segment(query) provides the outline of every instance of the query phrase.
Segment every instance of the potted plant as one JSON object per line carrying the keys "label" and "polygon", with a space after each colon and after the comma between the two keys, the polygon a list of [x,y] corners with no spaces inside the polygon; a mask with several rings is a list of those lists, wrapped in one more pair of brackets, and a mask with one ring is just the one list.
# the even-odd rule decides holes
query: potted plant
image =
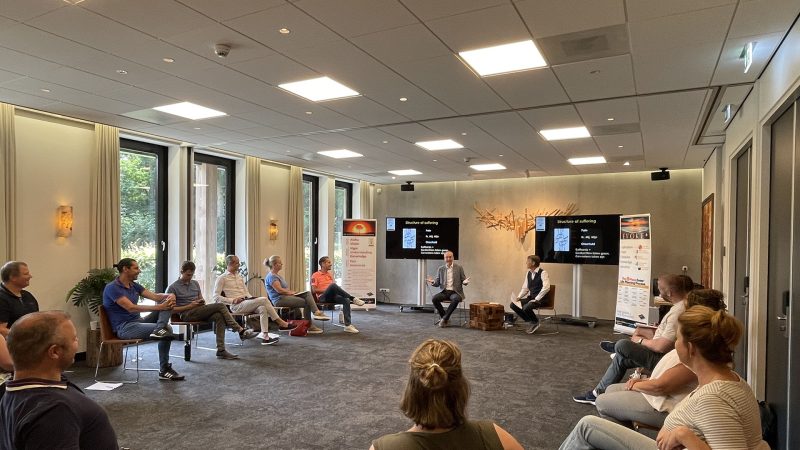
{"label": "potted plant", "polygon": [[66,301],[71,303],[77,307],[87,307],[91,314],[96,317],[99,312],[99,307],[102,303],[103,290],[108,283],[114,280],[117,275],[116,270],[109,268],[103,269],[93,269],[89,271],[87,276],[81,280],[68,292]]}

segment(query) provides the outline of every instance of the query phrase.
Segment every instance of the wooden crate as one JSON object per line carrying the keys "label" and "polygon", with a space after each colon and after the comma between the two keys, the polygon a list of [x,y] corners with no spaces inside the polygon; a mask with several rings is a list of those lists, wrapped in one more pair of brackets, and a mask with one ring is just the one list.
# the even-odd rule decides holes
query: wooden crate
{"label": "wooden crate", "polygon": [[469,324],[470,328],[480,329],[484,331],[497,330],[503,329],[504,315],[505,314],[503,305],[487,303],[472,303],[470,306],[470,317]]}

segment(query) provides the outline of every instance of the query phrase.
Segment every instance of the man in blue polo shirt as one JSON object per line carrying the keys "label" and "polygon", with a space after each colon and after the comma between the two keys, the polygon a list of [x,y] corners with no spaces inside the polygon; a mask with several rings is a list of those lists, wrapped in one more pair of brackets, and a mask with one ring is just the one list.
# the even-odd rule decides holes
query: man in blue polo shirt
{"label": "man in blue polo shirt", "polygon": [[[103,294],[103,305],[106,311],[113,330],[120,339],[159,339],[158,348],[160,366],[159,379],[164,380],[181,381],[185,378],[176,372],[169,361],[169,354],[171,342],[174,337],[168,324],[176,301],[175,294],[153,293],[136,282],[141,271],[136,261],[130,258],[123,258],[118,264],[113,265],[119,272],[119,276],[105,286]],[[138,304],[140,296],[158,302],[154,305],[146,305]],[[140,312],[152,312],[148,315],[142,318]]]}

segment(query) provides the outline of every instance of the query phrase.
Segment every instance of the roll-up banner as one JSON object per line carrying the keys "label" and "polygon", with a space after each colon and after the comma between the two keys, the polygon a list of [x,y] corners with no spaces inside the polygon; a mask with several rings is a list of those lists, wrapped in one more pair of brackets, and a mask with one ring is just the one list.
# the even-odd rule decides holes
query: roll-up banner
{"label": "roll-up banner", "polygon": [[649,214],[638,214],[620,216],[620,240],[618,285],[614,331],[631,334],[635,331],[637,324],[648,325],[648,321],[650,309],[651,277],[651,223]]}
{"label": "roll-up banner", "polygon": [[351,309],[376,309],[376,274],[377,232],[376,219],[343,219],[343,263],[342,285],[343,289],[352,295],[360,298],[365,301],[365,305],[360,307],[355,305],[351,305]]}

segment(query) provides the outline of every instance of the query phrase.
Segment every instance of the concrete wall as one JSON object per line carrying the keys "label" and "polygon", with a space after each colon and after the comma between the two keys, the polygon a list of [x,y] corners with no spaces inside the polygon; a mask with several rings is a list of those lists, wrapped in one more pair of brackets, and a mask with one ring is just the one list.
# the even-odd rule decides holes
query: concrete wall
{"label": "concrete wall", "polygon": [[[672,180],[652,183],[648,172],[636,173],[434,183],[418,184],[414,192],[401,192],[398,185],[383,186],[375,196],[375,216],[378,220],[379,236],[383,234],[386,216],[405,217],[460,217],[460,261],[473,282],[465,291],[469,301],[499,301],[507,304],[511,291],[518,292],[524,276],[526,255],[533,253],[533,233],[529,233],[522,244],[517,240],[513,232],[488,229],[477,221],[473,205],[506,213],[513,208],[515,213],[562,208],[574,202],[579,209],[578,214],[622,214],[651,213],[653,226],[653,275],[668,271],[678,273],[683,265],[689,266],[689,276],[699,278],[700,207],[702,199],[702,170],[672,170]],[[587,266],[582,269],[582,314],[607,319],[613,318],[616,299],[617,266]],[[417,264],[415,260],[385,260],[385,246],[380,245],[378,255],[378,288],[389,288],[391,303],[416,303]],[[545,264],[553,283],[558,286],[556,304],[559,313],[571,313],[572,265]],[[430,261],[427,268],[428,274],[434,274],[440,262]]]}

